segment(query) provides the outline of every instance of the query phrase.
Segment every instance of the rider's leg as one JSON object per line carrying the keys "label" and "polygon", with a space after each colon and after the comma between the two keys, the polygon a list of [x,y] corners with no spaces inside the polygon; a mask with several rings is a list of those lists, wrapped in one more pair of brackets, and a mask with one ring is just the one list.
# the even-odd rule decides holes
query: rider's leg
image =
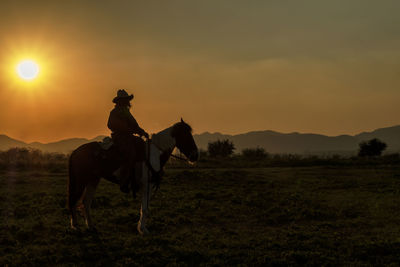
{"label": "rider's leg", "polygon": [[121,167],[121,175],[120,186],[120,190],[125,193],[129,193],[129,186],[133,177],[134,173],[135,155],[134,150],[131,150],[129,154],[127,156],[128,158],[126,159]]}
{"label": "rider's leg", "polygon": [[133,174],[131,181],[131,187],[133,195],[133,198],[137,198],[136,197],[137,192],[141,189],[142,185],[142,180],[141,182],[142,174],[142,162],[135,162]]}

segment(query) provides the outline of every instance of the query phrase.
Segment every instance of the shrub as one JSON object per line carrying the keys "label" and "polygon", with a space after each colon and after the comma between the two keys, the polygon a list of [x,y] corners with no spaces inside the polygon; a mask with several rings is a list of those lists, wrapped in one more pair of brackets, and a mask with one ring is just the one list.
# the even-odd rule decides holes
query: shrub
{"label": "shrub", "polygon": [[256,148],[251,148],[243,149],[242,151],[242,155],[244,158],[253,160],[256,159],[264,159],[268,157],[268,153],[266,152],[264,148],[258,147]]}
{"label": "shrub", "polygon": [[218,141],[208,143],[208,153],[210,157],[228,157],[232,155],[235,148],[233,143],[227,139],[225,140],[216,140]]}
{"label": "shrub", "polygon": [[366,157],[376,156],[380,156],[385,149],[387,148],[387,144],[383,142],[376,138],[375,138],[368,141],[364,141],[359,144],[359,151],[358,156],[363,157],[368,156]]}

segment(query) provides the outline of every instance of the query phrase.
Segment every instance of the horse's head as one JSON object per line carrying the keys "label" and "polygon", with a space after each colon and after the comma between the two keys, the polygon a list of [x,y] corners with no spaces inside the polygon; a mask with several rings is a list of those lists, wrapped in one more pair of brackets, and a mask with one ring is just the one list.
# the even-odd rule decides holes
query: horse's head
{"label": "horse's head", "polygon": [[191,161],[193,162],[198,160],[198,155],[199,155],[197,146],[196,146],[192,133],[192,128],[185,122],[184,122],[182,118],[181,121],[175,124],[172,129],[171,134],[171,136],[175,139],[176,143],[176,147]]}

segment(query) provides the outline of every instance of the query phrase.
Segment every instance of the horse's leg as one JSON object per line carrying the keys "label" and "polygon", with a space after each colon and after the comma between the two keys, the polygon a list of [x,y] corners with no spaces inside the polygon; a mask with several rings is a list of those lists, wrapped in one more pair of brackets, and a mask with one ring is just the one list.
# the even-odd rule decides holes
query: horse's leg
{"label": "horse's leg", "polygon": [[72,207],[70,211],[71,215],[71,229],[76,230],[80,227],[78,227],[77,217],[77,213],[76,206],[74,207]]}
{"label": "horse's leg", "polygon": [[91,204],[95,194],[96,189],[100,180],[101,179],[97,177],[93,177],[88,183],[86,187],[85,194],[83,199],[84,211],[85,220],[86,224],[89,229],[94,229],[93,222],[90,213]]}
{"label": "horse's leg", "polygon": [[71,227],[73,230],[77,230],[79,228],[78,224],[77,215],[77,207],[84,193],[85,189],[85,185],[83,184],[82,183],[82,179],[78,180],[78,179],[72,182],[76,183],[73,188],[75,190],[70,190],[69,195],[69,206],[71,217]]}
{"label": "horse's leg", "polygon": [[143,188],[142,192],[143,192],[141,208],[140,213],[140,219],[138,223],[137,229],[140,234],[148,234],[149,232],[146,227],[146,221],[148,217],[149,213],[149,205],[151,190],[149,182],[149,170],[146,164],[144,162],[142,165],[142,184]]}

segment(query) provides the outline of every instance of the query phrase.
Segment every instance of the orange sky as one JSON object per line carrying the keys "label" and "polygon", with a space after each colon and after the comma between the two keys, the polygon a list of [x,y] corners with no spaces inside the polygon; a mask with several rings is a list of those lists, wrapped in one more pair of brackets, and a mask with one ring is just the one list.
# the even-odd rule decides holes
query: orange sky
{"label": "orange sky", "polygon": [[[111,101],[119,87],[135,94],[132,112],[141,126],[149,132],[158,131],[183,118],[192,124],[195,133],[209,132],[237,133],[269,129],[284,132],[312,132],[332,135],[357,133],[361,131],[400,124],[400,74],[400,30],[399,1],[304,1],[155,1],[17,1],[1,0],[0,5],[0,126],[0,133],[26,141],[53,141],[71,137],[92,137],[109,133],[106,124],[109,112],[113,106]],[[41,67],[40,78],[30,83],[19,81],[14,72],[16,61],[26,57],[35,58]]]}

